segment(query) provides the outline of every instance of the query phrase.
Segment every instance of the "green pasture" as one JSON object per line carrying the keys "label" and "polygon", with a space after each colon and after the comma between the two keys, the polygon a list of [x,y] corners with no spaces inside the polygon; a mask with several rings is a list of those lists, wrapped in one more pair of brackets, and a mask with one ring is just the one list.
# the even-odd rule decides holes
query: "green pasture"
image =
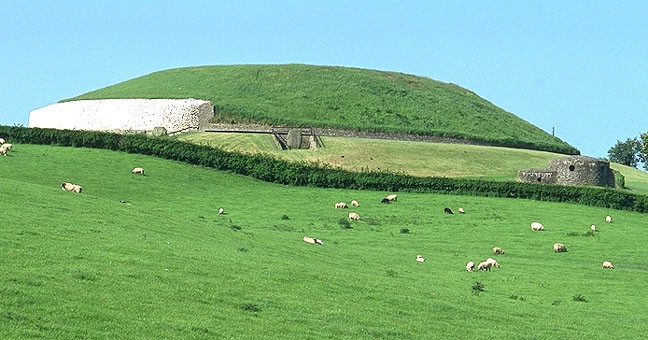
{"label": "green pasture", "polygon": [[[0,277],[0,339],[547,339],[644,339],[648,333],[647,296],[643,294],[648,277],[648,255],[644,250],[648,232],[643,214],[567,204],[436,194],[400,193],[397,203],[380,204],[386,192],[309,188],[271,184],[232,174],[151,157],[102,150],[18,144],[8,157],[0,157],[0,192],[3,202],[0,242],[2,273]],[[465,272],[466,262],[496,257],[502,267],[488,272]],[[81,195],[60,190],[62,180],[83,185]],[[334,209],[334,202],[358,199],[360,208]],[[306,235],[324,240],[324,246],[308,245],[300,239]],[[554,242],[565,243],[569,252],[556,254],[551,250]],[[537,220],[544,224],[546,232],[532,232],[528,224]],[[466,209],[466,214],[443,214],[443,207]],[[347,222],[348,211],[360,213],[361,221]],[[136,165],[145,168],[145,177],[129,173]],[[616,270],[601,269],[604,259],[615,263]],[[506,254],[494,256],[490,250],[494,246],[505,248]],[[417,253],[427,258],[425,264],[413,261]],[[596,224],[601,231],[588,234],[590,224]],[[608,213],[615,219],[611,225],[602,222]],[[226,214],[217,215],[220,206]]]}
{"label": "green pasture", "polygon": [[[425,176],[481,179],[503,181],[515,181],[518,170],[532,168],[546,168],[550,160],[565,157],[565,155],[541,151],[462,144],[453,144],[386,140],[359,138],[321,137],[324,147],[314,150],[281,150],[271,134],[225,133],[183,133],[174,138],[199,144],[211,145],[226,150],[250,153],[261,153],[292,161],[303,161],[329,164],[353,171],[372,170],[388,170],[401,172],[416,176]],[[641,194],[648,195],[648,173],[637,169],[613,163],[611,167],[619,171],[624,175],[628,189]]]}

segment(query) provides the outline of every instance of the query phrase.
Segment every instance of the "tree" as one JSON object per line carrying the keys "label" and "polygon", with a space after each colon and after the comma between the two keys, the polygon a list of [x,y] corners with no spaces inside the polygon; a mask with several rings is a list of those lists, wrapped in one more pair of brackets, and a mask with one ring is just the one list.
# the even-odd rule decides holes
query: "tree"
{"label": "tree", "polygon": [[640,134],[640,138],[638,141],[638,156],[639,160],[643,163],[645,171],[646,170],[648,170],[648,133],[642,133]]}
{"label": "tree", "polygon": [[[636,138],[629,139],[624,142],[618,141],[613,147],[608,150],[608,156],[610,161],[618,163],[636,168],[638,163],[643,159],[640,153],[640,149],[646,149],[641,147],[646,144],[641,142]],[[645,135],[646,141],[648,141],[648,132],[647,134],[642,134],[642,140]]]}

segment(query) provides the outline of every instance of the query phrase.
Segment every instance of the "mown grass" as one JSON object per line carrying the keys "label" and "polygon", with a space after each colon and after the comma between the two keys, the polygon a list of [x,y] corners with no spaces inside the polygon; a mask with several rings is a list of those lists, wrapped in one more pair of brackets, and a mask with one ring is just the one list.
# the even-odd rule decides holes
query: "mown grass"
{"label": "mown grass", "polygon": [[337,128],[370,131],[386,131],[463,138],[542,150],[559,150],[564,153],[575,153],[576,149],[531,124],[483,99],[474,93],[458,86],[408,74],[354,68],[292,64],[288,65],[236,65],[189,67],[160,71],[90,92],[67,100],[122,98],[197,98],[211,101],[216,110],[216,120],[222,122],[250,122],[277,125],[289,125]]}
{"label": "mown grass", "polygon": [[[19,144],[11,155],[0,158],[0,171],[4,174],[0,188],[4,208],[0,228],[3,273],[0,280],[0,338],[241,339],[497,338],[643,338],[648,328],[643,310],[648,297],[641,293],[648,276],[644,241],[648,236],[643,214],[565,204],[460,196],[400,193],[397,203],[386,205],[378,202],[387,193],[274,185],[231,174],[150,157],[100,150]],[[503,267],[489,272],[465,273],[464,263],[492,257],[491,247],[502,246],[507,253],[496,257]],[[339,222],[350,211],[333,209],[335,201],[359,199],[361,220],[344,229]],[[82,194],[67,193],[58,188],[61,181],[73,181],[85,187]],[[300,240],[305,235],[321,238],[325,246],[311,246]],[[531,220],[543,221],[547,231],[534,233],[528,227]],[[467,214],[444,215],[443,207],[465,207]],[[556,254],[551,249],[554,242],[565,243],[569,252]],[[145,167],[147,176],[130,175],[133,166]],[[600,269],[602,260],[614,261],[615,270]],[[592,222],[601,230],[592,237],[586,233]],[[613,214],[614,222],[608,226],[602,222],[605,214]],[[426,264],[413,261],[417,253],[427,257]],[[483,284],[483,292],[473,293],[474,282]],[[227,212],[219,217],[216,210],[222,206]]]}
{"label": "mown grass", "polygon": [[[472,145],[398,141],[358,138],[321,137],[325,147],[314,150],[298,150],[282,151],[270,134],[216,133],[183,133],[174,138],[199,144],[211,145],[223,149],[248,153],[257,153],[268,154],[291,161],[303,161],[329,164],[353,171],[372,170],[387,170],[405,173],[416,176],[426,176],[460,178],[470,178],[503,181],[515,181],[519,170],[531,168],[546,168],[550,160],[567,156],[560,154],[540,151]],[[648,173],[629,167],[613,163],[611,167],[621,172],[625,177],[627,188],[635,193],[648,195]]]}

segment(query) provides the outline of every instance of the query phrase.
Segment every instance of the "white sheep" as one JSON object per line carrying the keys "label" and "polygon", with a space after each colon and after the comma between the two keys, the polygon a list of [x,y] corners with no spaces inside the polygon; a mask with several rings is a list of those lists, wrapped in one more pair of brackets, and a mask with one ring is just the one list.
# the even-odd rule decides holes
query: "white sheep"
{"label": "white sheep", "polygon": [[597,232],[598,230],[596,226],[597,225],[592,224],[590,227],[591,231],[593,232]]}
{"label": "white sheep", "polygon": [[132,174],[139,174],[144,175],[144,169],[140,167],[136,167],[132,169]]}
{"label": "white sheep", "polygon": [[7,150],[5,149],[0,147],[0,156],[5,156],[6,158],[7,154]]}
{"label": "white sheep", "polygon": [[4,144],[5,143],[5,139],[4,138],[0,138],[0,144]]}
{"label": "white sheep", "polygon": [[481,271],[482,270],[486,270],[490,271],[492,266],[492,264],[488,262],[484,261],[482,262],[481,262],[477,265],[477,269]]}
{"label": "white sheep", "polygon": [[489,258],[484,261],[484,262],[489,263],[491,266],[496,268],[500,268],[500,264],[496,260],[492,258]]}
{"label": "white sheep", "polygon": [[611,223],[612,221],[612,217],[609,215],[608,214],[605,218],[605,220],[607,223]]}
{"label": "white sheep", "polygon": [[466,265],[466,269],[468,272],[472,272],[473,271],[475,267],[475,263],[473,261],[469,261]]}
{"label": "white sheep", "polygon": [[384,198],[391,202],[396,201],[397,201],[397,197],[398,198],[396,194],[392,194],[388,195]]}
{"label": "white sheep", "polygon": [[348,214],[348,216],[350,220],[360,220],[360,218],[359,214],[352,212]]}
{"label": "white sheep", "polygon": [[356,200],[352,200],[351,202],[351,206],[354,207],[359,207],[359,202]]}
{"label": "white sheep", "polygon": [[492,250],[494,254],[504,254],[504,250],[500,247],[494,247]]}
{"label": "white sheep", "polygon": [[416,257],[416,261],[420,263],[421,263],[425,262],[425,258],[422,256],[421,255],[417,255]]}
{"label": "white sheep", "polygon": [[0,149],[3,149],[7,151],[11,151],[13,145],[9,143],[5,143],[1,145],[0,144]]}
{"label": "white sheep", "polygon": [[220,207],[218,211],[219,216],[220,215],[223,215],[224,213],[224,208]]}
{"label": "white sheep", "polygon": [[565,245],[561,243],[555,243],[553,246],[554,252],[567,252],[567,249]]}
{"label": "white sheep", "polygon": [[602,263],[602,267],[605,269],[613,269],[615,268],[613,264],[609,261],[605,261]]}
{"label": "white sheep", "polygon": [[303,240],[307,243],[317,245],[323,245],[323,241],[319,239],[315,238],[307,237],[309,236],[304,236]]}
{"label": "white sheep", "polygon": [[465,212],[463,208],[461,207],[460,207],[456,210],[461,214],[465,214]]}
{"label": "white sheep", "polygon": [[62,190],[73,192],[80,193],[82,192],[82,188],[80,185],[74,184],[67,182],[62,182],[61,185]]}
{"label": "white sheep", "polygon": [[531,230],[536,231],[544,231],[544,227],[541,223],[537,222],[532,222],[531,225]]}
{"label": "white sheep", "polygon": [[337,209],[341,209],[348,208],[347,204],[344,202],[339,202],[335,203],[335,208]]}

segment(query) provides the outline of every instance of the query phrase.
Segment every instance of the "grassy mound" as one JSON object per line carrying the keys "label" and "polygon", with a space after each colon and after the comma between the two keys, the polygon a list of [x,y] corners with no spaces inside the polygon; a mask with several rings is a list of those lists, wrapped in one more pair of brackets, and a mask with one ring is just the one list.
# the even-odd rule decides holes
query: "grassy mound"
{"label": "grassy mound", "polygon": [[217,122],[250,122],[267,124],[324,127],[357,130],[406,133],[465,139],[472,141],[573,154],[579,152],[575,148],[514,115],[496,106],[472,92],[453,84],[444,83],[423,77],[399,73],[353,68],[292,64],[288,65],[241,65],[193,67],[163,70],[65,100],[124,98],[193,98],[209,100],[215,105]]}

